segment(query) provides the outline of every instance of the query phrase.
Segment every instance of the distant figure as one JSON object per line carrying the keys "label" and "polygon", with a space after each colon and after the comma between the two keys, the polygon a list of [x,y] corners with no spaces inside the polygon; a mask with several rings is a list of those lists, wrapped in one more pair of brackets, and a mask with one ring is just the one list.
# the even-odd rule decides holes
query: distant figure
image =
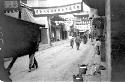
{"label": "distant figure", "polygon": [[97,38],[96,41],[95,46],[97,55],[100,55],[100,50],[101,42],[99,38]]}
{"label": "distant figure", "polygon": [[73,49],[74,41],[74,37],[72,36],[69,37],[70,41],[70,45]]}
{"label": "distant figure", "polygon": [[81,39],[79,35],[77,35],[75,39],[77,49],[78,51],[80,46],[81,40]]}
{"label": "distant figure", "polygon": [[83,42],[85,45],[87,42],[87,34],[85,32],[82,36]]}
{"label": "distant figure", "polygon": [[94,46],[95,48],[94,61],[93,63],[96,65],[96,72],[95,70],[94,75],[97,74],[101,74],[100,70],[100,66],[103,66],[101,64],[101,60],[100,49],[101,43],[99,37],[98,39],[97,37],[96,42]]}

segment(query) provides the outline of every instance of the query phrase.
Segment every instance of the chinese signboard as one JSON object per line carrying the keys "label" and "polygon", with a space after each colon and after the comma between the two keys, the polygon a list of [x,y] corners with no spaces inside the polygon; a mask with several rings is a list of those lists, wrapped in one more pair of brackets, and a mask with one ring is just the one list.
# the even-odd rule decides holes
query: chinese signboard
{"label": "chinese signboard", "polygon": [[52,7],[35,7],[31,8],[33,9],[33,12],[34,16],[45,16],[50,15],[63,14],[69,13],[78,12],[82,11],[82,3],[74,3],[76,4],[72,4],[64,6]]}
{"label": "chinese signboard", "polygon": [[8,12],[9,12],[12,11],[10,12],[17,11],[18,11],[19,7],[19,1],[17,0],[5,0],[4,3],[4,10]]}
{"label": "chinese signboard", "polygon": [[86,20],[84,21],[75,21],[74,24],[74,28],[80,30],[78,31],[83,32],[87,30],[90,30],[91,25],[90,22],[91,24],[90,20]]}
{"label": "chinese signboard", "polygon": [[90,26],[88,25],[75,25],[74,28],[79,30],[81,32],[85,32],[86,30],[90,30]]}

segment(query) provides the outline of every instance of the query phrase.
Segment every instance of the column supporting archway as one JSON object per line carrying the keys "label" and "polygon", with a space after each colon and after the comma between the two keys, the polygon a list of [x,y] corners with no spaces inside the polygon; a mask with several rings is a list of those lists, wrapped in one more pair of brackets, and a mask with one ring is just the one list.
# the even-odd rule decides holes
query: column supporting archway
{"label": "column supporting archway", "polygon": [[107,68],[108,72],[108,76],[107,81],[110,82],[111,80],[111,11],[110,4],[110,0],[106,0],[105,3],[105,9],[106,23],[106,62],[108,67]]}

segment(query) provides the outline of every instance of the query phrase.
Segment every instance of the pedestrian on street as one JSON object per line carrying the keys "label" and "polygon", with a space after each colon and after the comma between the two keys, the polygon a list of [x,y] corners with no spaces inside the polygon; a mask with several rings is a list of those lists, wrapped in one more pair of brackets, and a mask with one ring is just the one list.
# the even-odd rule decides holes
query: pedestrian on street
{"label": "pedestrian on street", "polygon": [[[35,53],[33,52],[32,54],[32,51],[29,55],[29,72],[30,72],[38,68],[38,64],[35,58]],[[38,50],[39,43],[37,43],[37,46],[34,46],[35,51],[39,51]],[[31,44],[35,45],[35,43],[33,43]]]}
{"label": "pedestrian on street", "polygon": [[81,39],[79,35],[77,35],[75,39],[77,49],[78,51],[80,46],[81,40]]}
{"label": "pedestrian on street", "polygon": [[100,74],[100,69],[99,69],[101,65],[101,60],[100,49],[101,43],[99,37],[98,39],[97,37],[96,42],[94,46],[95,50],[94,60],[94,64],[98,65],[96,66],[96,70],[95,74],[99,74],[98,73]]}
{"label": "pedestrian on street", "polygon": [[87,34],[85,32],[83,35],[83,43],[86,44],[87,42]]}
{"label": "pedestrian on street", "polygon": [[100,65],[101,60],[100,49],[101,43],[98,38],[97,40],[96,38],[96,41],[93,47],[94,49],[94,53],[92,55],[92,59],[90,65],[97,64],[95,65]]}
{"label": "pedestrian on street", "polygon": [[70,41],[70,45],[73,49],[74,41],[74,37],[72,36],[69,37]]}
{"label": "pedestrian on street", "polygon": [[34,54],[33,54],[29,56],[29,71],[30,73],[33,69],[34,70],[38,68],[38,64],[35,58]]}
{"label": "pedestrian on street", "polygon": [[101,43],[99,39],[100,38],[97,38],[94,45],[94,52],[96,53],[93,53],[91,61],[89,64],[90,69],[89,67],[90,71],[90,73],[88,74],[94,75],[101,74],[100,68],[101,64],[101,60],[100,49]]}
{"label": "pedestrian on street", "polygon": [[100,55],[100,50],[101,42],[99,38],[97,38],[96,41],[95,46],[96,54],[99,55]]}

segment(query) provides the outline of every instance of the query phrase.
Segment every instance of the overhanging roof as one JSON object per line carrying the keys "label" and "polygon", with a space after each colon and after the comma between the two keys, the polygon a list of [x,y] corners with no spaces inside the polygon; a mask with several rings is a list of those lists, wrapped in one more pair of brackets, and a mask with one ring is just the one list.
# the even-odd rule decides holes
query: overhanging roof
{"label": "overhanging roof", "polygon": [[33,17],[33,16],[32,12],[25,8],[22,8],[22,18],[20,19],[27,21],[35,23],[41,25],[45,25],[45,27],[48,22],[47,21],[47,17]]}
{"label": "overhanging roof", "polygon": [[[121,20],[125,20],[124,17],[125,19],[125,0],[110,0],[110,5],[111,3],[110,7],[111,5],[111,16],[113,17],[111,17],[114,21],[114,19],[117,20],[121,21]],[[92,8],[94,8],[98,10],[98,13],[100,16],[104,16],[105,15],[105,11],[106,7],[105,9],[105,4],[107,0],[83,0],[86,4]],[[124,21],[121,22],[123,22],[124,25]]]}
{"label": "overhanging roof", "polygon": [[[102,16],[106,15],[105,14],[105,1],[107,0],[83,0],[86,4],[92,8],[98,9],[98,14]],[[117,0],[117,1],[118,1],[119,0]]]}

